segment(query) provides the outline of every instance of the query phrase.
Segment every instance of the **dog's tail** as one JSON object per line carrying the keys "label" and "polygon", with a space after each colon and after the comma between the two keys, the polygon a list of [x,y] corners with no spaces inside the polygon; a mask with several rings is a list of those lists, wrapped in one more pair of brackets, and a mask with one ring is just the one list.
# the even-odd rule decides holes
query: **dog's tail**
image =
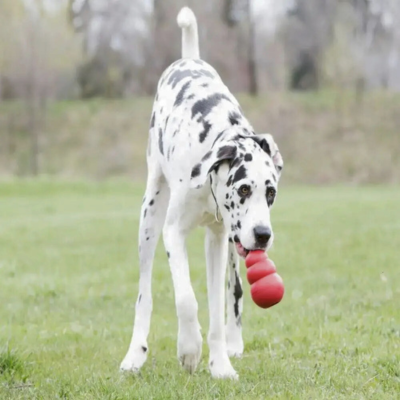
{"label": "dog's tail", "polygon": [[199,58],[199,48],[198,33],[196,17],[191,9],[187,7],[183,7],[180,11],[177,17],[177,22],[179,26],[182,30],[182,58],[191,58],[195,59]]}

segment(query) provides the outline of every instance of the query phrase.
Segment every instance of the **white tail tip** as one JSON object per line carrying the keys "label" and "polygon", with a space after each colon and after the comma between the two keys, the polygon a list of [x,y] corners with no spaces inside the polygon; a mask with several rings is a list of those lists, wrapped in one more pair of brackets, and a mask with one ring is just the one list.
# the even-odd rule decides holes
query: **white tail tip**
{"label": "white tail tip", "polygon": [[179,26],[182,30],[182,58],[190,58],[195,59],[199,58],[199,43],[198,38],[197,23],[196,18],[192,10],[187,7],[183,7],[179,13],[177,17],[177,22]]}
{"label": "white tail tip", "polygon": [[177,22],[180,28],[187,28],[196,23],[196,18],[192,10],[188,7],[183,7],[178,14],[177,18]]}

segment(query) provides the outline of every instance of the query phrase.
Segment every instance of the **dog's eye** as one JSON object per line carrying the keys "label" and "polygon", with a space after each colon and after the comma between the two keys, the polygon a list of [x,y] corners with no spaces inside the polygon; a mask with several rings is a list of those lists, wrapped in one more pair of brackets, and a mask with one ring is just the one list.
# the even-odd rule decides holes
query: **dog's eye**
{"label": "dog's eye", "polygon": [[250,187],[247,185],[242,185],[239,189],[239,194],[242,196],[248,196],[250,192]]}
{"label": "dog's eye", "polygon": [[268,187],[267,190],[267,199],[268,201],[272,201],[275,197],[276,193],[276,190],[272,187]]}

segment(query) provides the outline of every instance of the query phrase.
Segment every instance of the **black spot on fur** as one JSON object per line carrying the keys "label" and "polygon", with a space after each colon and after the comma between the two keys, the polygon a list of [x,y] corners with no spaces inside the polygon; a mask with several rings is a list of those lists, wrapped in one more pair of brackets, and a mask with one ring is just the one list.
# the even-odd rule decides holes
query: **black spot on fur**
{"label": "black spot on fur", "polygon": [[170,76],[168,82],[169,85],[172,85],[172,88],[176,88],[175,87],[181,80],[186,78],[189,77],[193,77],[193,74],[191,70],[175,70]]}
{"label": "black spot on fur", "polygon": [[234,311],[236,318],[239,316],[239,301],[242,297],[243,296],[243,292],[239,277],[236,270],[235,271],[235,277],[234,296],[235,300],[234,307]]}
{"label": "black spot on fur", "polygon": [[152,199],[149,203],[149,204],[151,207],[154,203],[154,199]]}
{"label": "black spot on fur", "polygon": [[162,134],[163,133],[160,127],[159,132],[159,141],[158,139],[159,149],[161,154],[164,155],[163,141]]}
{"label": "black spot on fur", "polygon": [[208,159],[208,157],[209,159],[212,153],[212,151],[210,151],[208,152],[203,156],[202,161],[204,161]]}
{"label": "black spot on fur", "polygon": [[240,241],[237,234],[236,236],[235,234],[234,239],[234,241],[237,243],[241,242]]}
{"label": "black spot on fur", "polygon": [[225,145],[227,146],[223,146],[218,150],[217,157],[219,159],[226,159],[235,157],[236,153],[237,150],[235,146],[231,146]]}
{"label": "black spot on fur", "polygon": [[231,163],[230,164],[230,169],[237,167],[240,163],[241,161],[240,157],[236,157],[238,158],[233,159]]}
{"label": "black spot on fur", "polygon": [[146,237],[146,241],[148,241],[150,238],[151,237]]}
{"label": "black spot on fur", "polygon": [[147,212],[147,207],[144,211],[144,218],[146,218]]}
{"label": "black spot on fur", "polygon": [[159,189],[156,193],[157,196],[160,192]]}
{"label": "black spot on fur", "polygon": [[268,185],[266,186],[271,185],[271,182],[268,178],[265,182],[265,185]]}
{"label": "black spot on fur", "polygon": [[237,223],[237,226],[240,230],[241,228],[241,223],[240,219]]}
{"label": "black spot on fur", "polygon": [[243,179],[247,177],[247,171],[246,169],[242,164],[237,170],[235,173],[233,180],[233,183],[238,182],[238,181]]}
{"label": "black spot on fur", "polygon": [[270,147],[266,139],[260,139],[259,137],[255,136],[254,135],[254,140],[258,143],[262,150],[266,152],[269,156],[271,156],[271,152]]}
{"label": "black spot on fur", "polygon": [[252,154],[248,153],[244,156],[244,160],[247,162],[252,161],[253,157]]}
{"label": "black spot on fur", "polygon": [[178,106],[183,102],[185,93],[189,87],[191,83],[191,81],[189,81],[183,85],[181,89],[177,95],[174,105],[174,107]]}
{"label": "black spot on fur", "polygon": [[169,117],[168,115],[165,121],[164,130],[165,131],[166,131],[169,119]]}
{"label": "black spot on fur", "polygon": [[155,124],[155,113],[153,112],[150,123],[150,128],[153,128]]}
{"label": "black spot on fur", "polygon": [[198,101],[193,105],[192,110],[192,120],[199,112],[202,116],[204,118],[210,113],[212,109],[220,103],[222,99],[224,99],[230,101],[230,99],[225,95],[220,93],[216,93],[212,95],[211,95],[204,99]]}
{"label": "black spot on fur", "polygon": [[147,347],[144,346],[140,347],[142,348],[143,352],[147,352]]}
{"label": "black spot on fur", "polygon": [[272,177],[275,183],[276,181],[277,183],[277,179],[275,175],[272,175]]}
{"label": "black spot on fur", "polygon": [[144,196],[142,200],[142,205],[146,200],[146,196]]}
{"label": "black spot on fur", "polygon": [[229,176],[227,183],[227,187],[231,186],[232,182],[232,176],[233,175]]}
{"label": "black spot on fur", "polygon": [[169,260],[170,256],[170,252],[168,251],[166,253]]}
{"label": "black spot on fur", "polygon": [[138,304],[141,302],[142,294],[139,294],[138,300]]}
{"label": "black spot on fur", "polygon": [[230,207],[228,205],[224,204],[224,207],[229,211],[230,211]]}
{"label": "black spot on fur", "polygon": [[172,88],[176,88],[174,87],[182,80],[188,77],[189,77],[193,79],[197,79],[203,76],[211,77],[211,78],[215,76],[210,72],[206,70],[202,69],[200,70],[175,70],[170,76],[168,82],[168,84],[172,85]]}
{"label": "black spot on fur", "polygon": [[196,71],[197,72],[202,76],[207,76],[205,77],[213,78],[214,76],[214,74],[209,71],[205,70],[206,69],[203,69]]}
{"label": "black spot on fur", "polygon": [[201,165],[200,163],[196,165],[195,166],[192,170],[191,175],[191,177],[192,179],[200,175],[201,169]]}
{"label": "black spot on fur", "polygon": [[240,118],[241,120],[241,115],[236,112],[231,112],[229,115],[229,120],[232,125],[238,125],[239,123]]}
{"label": "black spot on fur", "polygon": [[247,128],[243,128],[244,133],[249,136],[253,134],[254,134],[254,132],[250,132]]}
{"label": "black spot on fur", "polygon": [[229,196],[228,192],[225,197],[227,200]]}
{"label": "black spot on fur", "polygon": [[233,243],[233,240],[230,236],[229,238],[229,242],[232,243]]}
{"label": "black spot on fur", "polygon": [[230,205],[233,210],[235,207],[235,205],[233,201],[232,201]]}
{"label": "black spot on fur", "polygon": [[192,94],[188,96],[187,99],[190,100],[194,98],[195,96],[196,95]]}
{"label": "black spot on fur", "polygon": [[201,86],[205,88],[209,86],[209,84],[207,83],[203,83]]}
{"label": "black spot on fur", "polygon": [[242,151],[246,151],[246,149],[242,142],[240,141],[238,141],[238,146]]}
{"label": "black spot on fur", "polygon": [[204,128],[202,132],[200,133],[199,138],[200,143],[204,142],[212,126],[210,123],[204,120],[203,121],[203,128]]}
{"label": "black spot on fur", "polygon": [[242,197],[240,200],[240,204],[242,204],[243,205],[246,200],[247,197]]}
{"label": "black spot on fur", "polygon": [[214,361],[210,361],[210,367],[212,367],[214,363]]}

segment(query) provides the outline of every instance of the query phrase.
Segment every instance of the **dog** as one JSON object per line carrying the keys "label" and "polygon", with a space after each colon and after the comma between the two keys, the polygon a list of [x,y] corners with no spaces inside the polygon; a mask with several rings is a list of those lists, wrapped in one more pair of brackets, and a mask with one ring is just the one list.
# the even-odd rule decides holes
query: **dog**
{"label": "dog", "polygon": [[[277,145],[270,134],[256,134],[244,115],[238,102],[222,81],[215,69],[200,58],[196,17],[190,8],[185,7],[178,13],[177,22],[182,31],[182,58],[168,67],[159,80],[151,117],[147,156],[148,175],[146,189],[141,210],[139,233],[139,254],[140,268],[139,291],[136,303],[133,333],[129,349],[121,365],[121,370],[138,372],[148,356],[148,338],[152,308],[151,278],[154,254],[161,230],[173,280],[178,326],[177,354],[181,364],[190,373],[194,372],[200,360],[202,347],[202,337],[198,320],[198,304],[191,284],[185,240],[190,230],[200,225],[205,227],[205,247],[209,312],[209,367],[212,377],[237,379],[238,375],[232,366],[229,357],[243,355],[243,345],[241,321],[243,305],[242,283],[239,271],[239,257],[244,258],[250,250],[261,249],[265,251],[271,247],[274,238],[270,217],[270,210],[276,198],[278,181],[284,164]],[[227,321],[225,327],[225,281],[227,265],[229,273],[227,291]]]}

